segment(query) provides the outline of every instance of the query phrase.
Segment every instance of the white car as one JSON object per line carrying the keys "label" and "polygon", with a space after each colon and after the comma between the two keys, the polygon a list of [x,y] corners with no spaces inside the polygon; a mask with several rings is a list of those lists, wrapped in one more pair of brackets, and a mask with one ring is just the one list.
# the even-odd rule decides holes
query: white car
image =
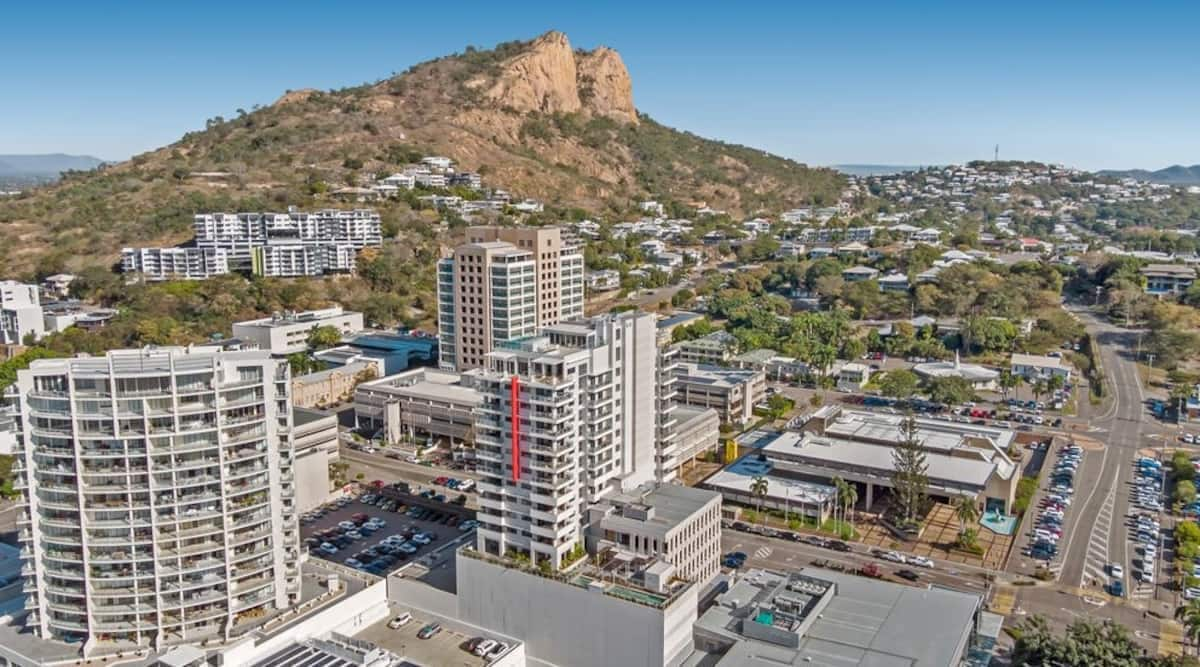
{"label": "white car", "polygon": [[1191,587],[1186,589],[1184,595],[1185,599],[1190,600],[1196,599],[1200,598],[1200,588]]}
{"label": "white car", "polygon": [[388,621],[388,628],[395,629],[402,627],[412,621],[413,618],[410,612],[405,612]]}
{"label": "white car", "polygon": [[489,660],[494,660],[498,658],[508,651],[510,647],[505,642],[498,642],[484,657]]}
{"label": "white car", "polygon": [[888,551],[883,553],[879,556],[885,560],[904,564],[908,563],[906,557],[898,552],[894,551]]}
{"label": "white car", "polygon": [[485,639],[476,646],[473,652],[476,656],[484,656],[492,650],[497,644],[496,640],[489,639]]}
{"label": "white car", "polygon": [[1110,563],[1109,567],[1110,575],[1114,578],[1118,579],[1123,577],[1123,569],[1122,565],[1115,563]]}
{"label": "white car", "polygon": [[935,566],[934,562],[929,558],[922,556],[914,556],[908,559],[908,563],[914,565],[930,569],[934,568]]}

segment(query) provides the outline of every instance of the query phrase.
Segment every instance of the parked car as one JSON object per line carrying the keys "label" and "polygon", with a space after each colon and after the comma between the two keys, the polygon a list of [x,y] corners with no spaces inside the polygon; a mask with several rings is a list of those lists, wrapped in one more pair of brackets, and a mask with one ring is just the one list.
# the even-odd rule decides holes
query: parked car
{"label": "parked car", "polygon": [[429,639],[438,634],[442,629],[439,623],[430,623],[421,628],[417,635],[419,639]]}
{"label": "parked car", "polygon": [[497,642],[491,639],[484,639],[475,646],[473,651],[474,655],[482,657],[492,650],[496,646]]}
{"label": "parked car", "polygon": [[408,612],[404,612],[389,621],[387,627],[391,629],[397,629],[406,625],[413,620],[412,614]]}

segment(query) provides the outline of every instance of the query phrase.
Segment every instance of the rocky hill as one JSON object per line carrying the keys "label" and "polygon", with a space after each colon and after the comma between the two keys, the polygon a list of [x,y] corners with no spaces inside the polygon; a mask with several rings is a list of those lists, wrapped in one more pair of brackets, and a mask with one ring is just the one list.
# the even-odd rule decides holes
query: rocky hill
{"label": "rocky hill", "polygon": [[248,210],[331,205],[325,192],[373,173],[384,174],[426,154],[451,156],[463,169],[478,171],[489,185],[539,199],[558,210],[582,209],[592,214],[624,215],[642,197],[683,204],[703,203],[738,214],[771,211],[803,203],[833,203],[845,179],[832,170],[813,168],[757,150],[705,139],[664,126],[635,110],[631,79],[618,53],[603,46],[591,51],[574,50],[564,34],[551,32],[531,41],[503,43],[490,50],[474,49],[414,66],[402,74],[375,83],[331,91],[289,91],[271,105],[208,120],[205,130],[190,132],[171,145],[94,172],[68,174],[60,183],[0,202],[0,260],[10,274],[35,269],[41,272],[115,260],[121,246],[177,242],[188,238],[192,213],[207,210]]}

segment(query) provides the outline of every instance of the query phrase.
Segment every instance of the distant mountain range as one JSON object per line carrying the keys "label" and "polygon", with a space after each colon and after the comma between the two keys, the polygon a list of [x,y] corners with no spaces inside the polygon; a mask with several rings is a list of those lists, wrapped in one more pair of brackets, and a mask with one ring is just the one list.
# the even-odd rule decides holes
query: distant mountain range
{"label": "distant mountain range", "polygon": [[915,171],[923,168],[922,166],[910,165],[855,164],[837,164],[830,167],[842,173],[854,176],[873,176],[888,175],[911,171]]}
{"label": "distant mountain range", "polygon": [[1140,169],[1124,170],[1102,170],[1100,174],[1117,178],[1132,178],[1157,183],[1172,185],[1200,185],[1200,164],[1190,166],[1176,165],[1154,171]]}
{"label": "distant mountain range", "polygon": [[105,161],[95,157],[59,154],[17,155],[15,154],[0,154],[0,177],[54,178],[66,170],[87,170],[95,168]]}

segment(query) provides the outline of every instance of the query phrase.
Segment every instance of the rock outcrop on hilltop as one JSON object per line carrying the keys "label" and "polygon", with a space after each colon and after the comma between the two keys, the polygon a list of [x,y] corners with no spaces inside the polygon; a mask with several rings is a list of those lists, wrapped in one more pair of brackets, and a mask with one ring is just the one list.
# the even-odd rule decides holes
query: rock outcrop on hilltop
{"label": "rock outcrop on hilltop", "polygon": [[525,51],[501,63],[501,72],[487,92],[487,98],[498,105],[523,112],[556,113],[580,112],[636,123],[637,116],[632,97],[632,82],[618,53],[604,46],[590,52],[575,52],[564,33],[550,32],[531,42]]}

